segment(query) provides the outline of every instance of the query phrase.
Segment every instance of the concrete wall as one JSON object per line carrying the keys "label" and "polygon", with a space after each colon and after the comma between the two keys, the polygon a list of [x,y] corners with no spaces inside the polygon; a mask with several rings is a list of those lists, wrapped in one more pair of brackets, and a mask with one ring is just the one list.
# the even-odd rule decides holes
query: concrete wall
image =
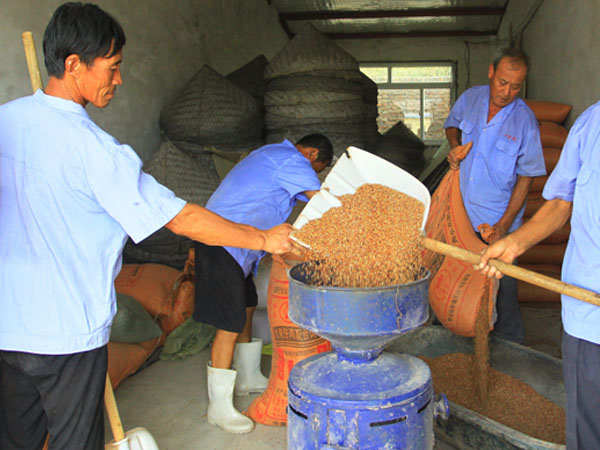
{"label": "concrete wall", "polygon": [[409,62],[432,61],[451,61],[457,63],[458,84],[457,89],[457,98],[467,87],[488,83],[487,74],[488,68],[491,58],[491,44],[489,39],[468,39],[469,47],[468,70],[467,65],[465,40],[456,38],[391,38],[387,39],[347,40],[337,40],[337,44],[351,54],[360,62],[387,62],[392,61]]}
{"label": "concrete wall", "polygon": [[[116,18],[124,28],[127,38],[122,66],[123,84],[118,90],[115,98],[104,111],[88,106],[88,112],[97,123],[123,143],[130,144],[145,161],[156,151],[161,141],[158,120],[162,106],[175,97],[182,87],[203,65],[207,64],[224,75],[242,66],[260,54],[270,59],[286,44],[288,38],[280,27],[276,11],[263,0],[179,0],[175,1],[153,0],[96,0],[97,4]],[[31,86],[25,59],[21,37],[23,31],[33,31],[44,85],[48,79],[43,64],[42,41],[45,28],[54,10],[64,0],[0,0],[0,62],[0,104],[31,93]]]}
{"label": "concrete wall", "polygon": [[[597,37],[597,25],[600,20],[600,2],[593,0],[566,1],[562,0],[545,0],[529,24],[524,30],[521,42],[521,48],[528,53],[532,61],[532,65],[527,81],[527,98],[560,102],[572,105],[573,108],[565,124],[569,128],[574,121],[586,108],[600,99],[600,41]],[[533,0],[511,0],[509,5],[520,3],[520,9],[536,4]],[[508,10],[504,20],[519,23],[519,14],[509,14]]]}

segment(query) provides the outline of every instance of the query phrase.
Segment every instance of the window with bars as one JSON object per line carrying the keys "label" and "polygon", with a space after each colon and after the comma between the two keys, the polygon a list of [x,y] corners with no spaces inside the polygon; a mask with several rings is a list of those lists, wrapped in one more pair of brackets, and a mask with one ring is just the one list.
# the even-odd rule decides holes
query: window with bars
{"label": "window with bars", "polygon": [[451,62],[431,62],[427,63],[360,63],[360,70],[378,85],[378,116],[377,120],[379,132],[383,133],[396,124],[400,120],[427,144],[435,145],[441,143],[445,137],[443,124],[449,113],[452,100],[455,95],[455,65]]}

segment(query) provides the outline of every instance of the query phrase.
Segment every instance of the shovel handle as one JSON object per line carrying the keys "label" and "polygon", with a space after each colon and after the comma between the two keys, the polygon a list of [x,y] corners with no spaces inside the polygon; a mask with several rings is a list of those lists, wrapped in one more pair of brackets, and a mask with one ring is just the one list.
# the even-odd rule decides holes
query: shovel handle
{"label": "shovel handle", "polygon": [[121,421],[112,386],[108,372],[106,375],[104,401],[106,410],[112,431],[114,440],[116,442],[122,441],[125,437],[123,426]]}
{"label": "shovel handle", "polygon": [[[491,259],[487,262],[490,266],[494,267],[504,274],[512,277],[560,294],[564,294],[594,305],[600,306],[600,295],[592,291],[563,282],[554,278],[550,277],[495,259]],[[480,256],[479,254],[454,246],[429,238],[423,238],[422,243],[425,248],[431,251],[458,259],[475,265],[479,264]]]}
{"label": "shovel handle", "polygon": [[26,58],[28,68],[32,87],[34,93],[39,89],[43,89],[43,86],[34,41],[32,32],[27,31],[22,33],[22,37]]}

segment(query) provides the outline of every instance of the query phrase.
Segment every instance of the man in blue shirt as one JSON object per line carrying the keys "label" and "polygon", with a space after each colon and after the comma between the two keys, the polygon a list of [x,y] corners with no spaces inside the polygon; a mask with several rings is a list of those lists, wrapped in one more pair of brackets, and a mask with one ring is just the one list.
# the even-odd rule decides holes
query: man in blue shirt
{"label": "man in blue shirt", "polygon": [[[460,187],[464,205],[473,229],[483,241],[492,243],[519,227],[522,221],[526,198],[531,184],[531,177],[545,175],[545,166],[539,134],[539,126],[533,113],[521,98],[516,98],[527,75],[528,57],[518,49],[506,48],[499,51],[488,70],[489,86],[476,86],[465,91],[454,105],[445,123],[446,135],[451,147],[448,157],[451,170],[460,170]],[[524,328],[517,300],[517,284],[515,279],[506,277],[501,280],[496,301],[497,320],[494,326],[494,334],[502,338],[522,343],[524,338]],[[473,146],[461,162],[457,156],[465,151],[470,142]]]}
{"label": "man in blue shirt", "polygon": [[101,108],[108,105],[122,81],[120,69],[125,36],[120,24],[94,4],[67,3],[56,10],[45,32],[43,44],[49,79],[46,89],[0,106],[0,283],[2,295],[0,303],[0,449],[39,449],[49,433],[49,449],[104,449],[103,397],[107,365],[107,344],[116,307],[114,281],[121,268],[121,253],[128,235],[138,243],[164,225],[173,232],[212,245],[228,245],[280,253],[291,250],[288,223],[266,230],[231,222],[197,205],[188,204],[141,170],[142,162],[130,146],[120,144],[91,120],[84,107],[89,103]]}
{"label": "man in blue shirt", "polygon": [[[252,276],[265,252],[257,250],[196,244],[196,303],[193,319],[216,326],[217,331],[211,350],[211,361],[207,367],[209,404],[207,416],[208,422],[232,433],[246,433],[252,431],[254,424],[251,419],[238,412],[233,405],[232,394],[242,395],[265,390],[268,381],[260,372],[262,340],[252,339],[252,317],[257,304],[257,295]],[[332,144],[324,135],[310,134],[294,144],[286,140],[278,144],[266,145],[252,152],[229,172],[207,202],[206,208],[230,220],[251,225],[257,228],[267,228],[287,220],[298,200],[307,201],[321,188],[317,174],[331,163],[333,156]]]}
{"label": "man in blue shirt", "polygon": [[[487,276],[503,276],[494,268],[486,264],[490,258],[498,258],[506,262],[511,262],[524,252],[562,227],[570,217],[571,231],[562,267],[562,281],[600,293],[600,191],[600,101],[587,109],[575,122],[570,131],[559,160],[542,191],[545,202],[531,219],[517,230],[488,248],[481,258],[479,268]],[[573,298],[562,294],[562,321],[564,329],[562,346],[563,374],[567,403],[567,418],[566,431],[567,449],[600,449],[600,307]]]}

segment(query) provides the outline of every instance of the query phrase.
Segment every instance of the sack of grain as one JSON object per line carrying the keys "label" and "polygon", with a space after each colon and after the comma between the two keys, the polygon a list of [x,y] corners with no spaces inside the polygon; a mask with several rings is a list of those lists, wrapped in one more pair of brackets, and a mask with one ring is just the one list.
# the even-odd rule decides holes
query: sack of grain
{"label": "sack of grain", "polygon": [[571,110],[571,106],[564,104],[555,102],[526,99],[525,102],[533,112],[536,118],[540,121],[548,121],[558,123],[563,123]]}
{"label": "sack of grain", "polygon": [[161,316],[168,316],[172,311],[175,289],[175,284],[182,272],[167,266],[156,264],[124,264],[119,274],[115,280],[115,288],[117,292],[132,297],[139,302],[150,315],[154,318]]}
{"label": "sack of grain", "polygon": [[545,121],[540,121],[540,136],[542,147],[547,147],[562,148],[566,140],[568,134],[568,130],[561,125],[557,124],[553,122]]}
{"label": "sack of grain", "polygon": [[[498,287],[498,280],[489,278],[474,270],[471,264],[425,250],[424,255],[424,264],[432,273],[429,294],[430,304],[435,315],[446,328],[459,335],[473,337],[476,333],[476,319],[483,302],[487,302],[487,308],[491,330],[493,321],[494,306]],[[482,251],[486,246],[476,235],[468,218],[460,192],[459,171],[451,170],[446,174],[433,195],[429,215],[425,229],[428,237],[478,253]]]}
{"label": "sack of grain", "polygon": [[267,308],[273,343],[273,352],[271,369],[267,389],[253,401],[247,411],[247,416],[258,423],[275,426],[285,426],[287,422],[287,385],[290,371],[295,364],[310,356],[331,350],[331,344],[324,339],[295,325],[288,317],[288,281],[286,271],[286,265],[278,261],[273,261],[268,289]]}

